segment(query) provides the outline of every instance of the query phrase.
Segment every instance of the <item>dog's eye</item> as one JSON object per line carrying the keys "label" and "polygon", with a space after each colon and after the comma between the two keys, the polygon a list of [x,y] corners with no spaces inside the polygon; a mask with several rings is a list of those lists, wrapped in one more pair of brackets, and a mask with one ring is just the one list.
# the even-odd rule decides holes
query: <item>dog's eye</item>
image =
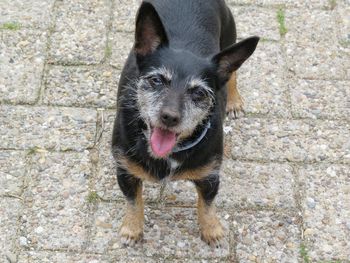
{"label": "dog's eye", "polygon": [[207,97],[207,93],[200,87],[195,87],[191,89],[191,96],[193,101],[200,101],[206,98]]}
{"label": "dog's eye", "polygon": [[162,78],[159,76],[153,76],[149,78],[149,80],[150,84],[154,86],[158,86],[163,84]]}

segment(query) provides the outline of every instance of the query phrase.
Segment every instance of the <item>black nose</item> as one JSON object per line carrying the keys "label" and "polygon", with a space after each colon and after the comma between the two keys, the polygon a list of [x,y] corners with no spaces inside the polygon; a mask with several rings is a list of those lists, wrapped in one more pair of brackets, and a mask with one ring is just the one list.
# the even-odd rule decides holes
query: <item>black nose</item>
{"label": "black nose", "polygon": [[171,127],[175,126],[179,123],[180,119],[180,114],[174,111],[169,110],[167,109],[163,109],[161,113],[161,120],[163,124],[169,127]]}

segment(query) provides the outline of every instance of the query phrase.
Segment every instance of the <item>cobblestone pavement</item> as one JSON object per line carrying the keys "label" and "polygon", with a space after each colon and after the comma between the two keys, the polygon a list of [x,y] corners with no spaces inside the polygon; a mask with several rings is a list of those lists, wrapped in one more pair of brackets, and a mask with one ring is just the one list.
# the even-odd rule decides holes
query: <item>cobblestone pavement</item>
{"label": "cobblestone pavement", "polygon": [[145,242],[133,249],[120,246],[117,234],[124,208],[124,201],[116,181],[114,164],[110,154],[111,127],[115,113],[117,85],[123,62],[132,44],[134,17],[139,1],[135,0],[0,0],[0,262],[275,262],[350,262],[350,4],[349,0],[232,0],[228,2],[236,18],[239,39],[256,34],[262,38],[256,52],[239,71],[239,88],[245,100],[246,114],[237,120],[228,118],[225,124],[225,160],[222,170],[222,185],[217,201],[219,215],[227,231],[223,248],[212,250],[200,241],[195,208],[195,193],[191,184],[184,182],[177,182],[167,186],[162,195],[159,185],[146,185]]}

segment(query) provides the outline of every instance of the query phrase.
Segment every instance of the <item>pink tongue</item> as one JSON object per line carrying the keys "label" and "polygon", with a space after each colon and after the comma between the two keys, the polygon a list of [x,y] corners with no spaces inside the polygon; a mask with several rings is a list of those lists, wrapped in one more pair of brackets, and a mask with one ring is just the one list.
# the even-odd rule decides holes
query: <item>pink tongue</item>
{"label": "pink tongue", "polygon": [[176,134],[172,132],[158,128],[154,128],[151,135],[151,146],[153,151],[155,155],[159,157],[163,157],[165,156],[172,150],[176,143]]}

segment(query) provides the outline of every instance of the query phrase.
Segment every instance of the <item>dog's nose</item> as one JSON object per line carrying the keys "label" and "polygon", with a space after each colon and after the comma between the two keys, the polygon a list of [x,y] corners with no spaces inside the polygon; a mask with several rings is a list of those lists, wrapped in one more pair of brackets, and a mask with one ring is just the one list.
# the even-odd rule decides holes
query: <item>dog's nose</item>
{"label": "dog's nose", "polygon": [[175,126],[179,123],[180,119],[180,117],[179,113],[166,109],[164,109],[161,113],[161,120],[163,124],[169,127],[171,127]]}

